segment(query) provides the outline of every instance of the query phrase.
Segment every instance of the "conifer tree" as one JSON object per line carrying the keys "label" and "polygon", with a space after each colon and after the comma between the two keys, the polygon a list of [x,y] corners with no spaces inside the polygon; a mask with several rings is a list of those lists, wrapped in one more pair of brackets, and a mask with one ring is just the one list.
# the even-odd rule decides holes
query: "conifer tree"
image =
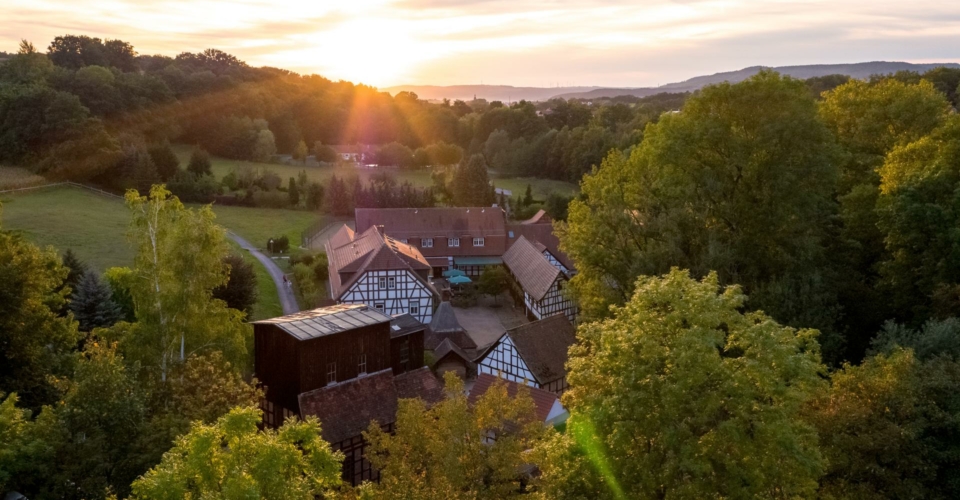
{"label": "conifer tree", "polygon": [[69,306],[79,324],[80,331],[89,332],[95,328],[108,327],[121,320],[123,316],[122,309],[112,300],[112,292],[108,285],[102,281],[95,272],[85,272],[77,287],[73,292]]}

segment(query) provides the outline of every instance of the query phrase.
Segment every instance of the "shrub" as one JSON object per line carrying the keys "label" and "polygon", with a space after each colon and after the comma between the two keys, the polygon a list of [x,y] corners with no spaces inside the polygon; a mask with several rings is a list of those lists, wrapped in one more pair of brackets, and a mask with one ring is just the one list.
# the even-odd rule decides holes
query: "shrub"
{"label": "shrub", "polygon": [[283,236],[272,238],[267,242],[267,247],[268,251],[275,253],[281,253],[286,252],[289,248],[289,240],[287,236],[283,234]]}

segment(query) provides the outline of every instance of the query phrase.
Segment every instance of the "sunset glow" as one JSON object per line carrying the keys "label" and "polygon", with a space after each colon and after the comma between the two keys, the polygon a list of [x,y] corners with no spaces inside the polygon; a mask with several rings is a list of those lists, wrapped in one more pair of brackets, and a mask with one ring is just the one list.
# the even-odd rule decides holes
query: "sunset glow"
{"label": "sunset glow", "polygon": [[0,50],[12,51],[23,37],[44,48],[55,36],[69,33],[129,40],[140,53],[170,55],[212,47],[227,51],[254,65],[267,65],[381,86],[400,84],[467,84],[647,86],[754,65],[780,65],[895,60],[959,61],[960,47],[955,42],[960,29],[960,15],[950,3],[925,0],[911,3],[863,0],[840,1],[652,0],[638,2],[604,0],[586,5],[567,1],[445,0],[360,0],[307,3],[258,0],[228,1],[39,0],[28,3],[0,0]]}

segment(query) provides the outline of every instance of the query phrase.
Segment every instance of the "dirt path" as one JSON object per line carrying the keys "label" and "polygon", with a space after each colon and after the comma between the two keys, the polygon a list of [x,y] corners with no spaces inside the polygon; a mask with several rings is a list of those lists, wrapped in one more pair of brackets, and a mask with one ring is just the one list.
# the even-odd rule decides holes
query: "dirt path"
{"label": "dirt path", "polygon": [[292,289],[288,284],[283,281],[284,273],[275,262],[260,251],[246,240],[232,232],[228,231],[228,236],[236,242],[244,249],[248,251],[262,263],[272,278],[276,286],[284,314],[292,314],[300,311]]}

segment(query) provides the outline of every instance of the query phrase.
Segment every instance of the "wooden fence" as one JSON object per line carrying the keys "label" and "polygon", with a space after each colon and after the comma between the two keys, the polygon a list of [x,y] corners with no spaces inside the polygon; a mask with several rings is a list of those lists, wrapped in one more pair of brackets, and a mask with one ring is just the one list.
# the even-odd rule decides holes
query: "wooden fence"
{"label": "wooden fence", "polygon": [[12,194],[20,192],[57,187],[62,186],[75,187],[88,190],[107,197],[123,200],[123,196],[108,192],[96,187],[69,181],[64,182],[51,183],[34,186],[4,190],[0,190],[0,194]]}

